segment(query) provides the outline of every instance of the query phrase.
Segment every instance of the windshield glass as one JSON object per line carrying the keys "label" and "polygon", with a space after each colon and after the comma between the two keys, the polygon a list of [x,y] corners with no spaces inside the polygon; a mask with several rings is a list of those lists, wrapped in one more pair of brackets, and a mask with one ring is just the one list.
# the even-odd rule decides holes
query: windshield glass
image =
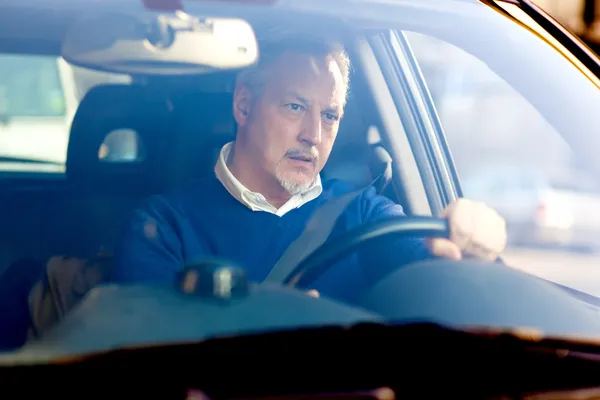
{"label": "windshield glass", "polygon": [[[559,46],[522,25],[532,22],[521,14],[519,23],[476,1],[414,1],[400,2],[374,1],[367,6],[354,2],[334,17],[317,2],[302,3],[307,10],[256,6],[256,15],[228,1],[222,12],[248,21],[257,37],[261,58],[245,68],[235,68],[245,47],[233,39],[215,47],[209,23],[201,29],[203,47],[215,52],[195,59],[167,52],[169,37],[140,38],[139,53],[131,51],[114,63],[114,51],[94,69],[73,66],[61,57],[3,55],[0,66],[8,71],[0,78],[0,198],[0,295],[7,306],[0,309],[0,346],[7,351],[29,346],[33,353],[78,352],[155,343],[199,340],[214,336],[370,321],[432,321],[457,326],[511,327],[528,325],[556,334],[600,334],[600,315],[592,308],[573,300],[600,295],[600,198],[597,184],[600,168],[594,149],[600,148],[600,93],[596,78],[576,62],[563,55]],[[195,29],[206,12],[204,2],[189,2],[180,21],[182,35]],[[134,58],[143,52],[166,58],[146,64]],[[114,42],[104,35],[89,41],[90,46]],[[42,174],[44,162],[63,168]],[[38,31],[26,34],[41,43],[44,35]],[[461,186],[467,201],[455,203]],[[80,60],[99,63],[82,52]],[[61,117],[59,127],[46,117]],[[138,73],[146,65],[153,73]],[[214,68],[220,62],[233,68]],[[129,46],[137,45],[131,32]]]}

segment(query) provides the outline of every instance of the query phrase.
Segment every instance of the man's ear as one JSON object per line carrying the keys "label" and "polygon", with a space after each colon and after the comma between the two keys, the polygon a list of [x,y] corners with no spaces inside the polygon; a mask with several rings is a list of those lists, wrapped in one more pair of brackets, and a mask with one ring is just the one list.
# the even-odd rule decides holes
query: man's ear
{"label": "man's ear", "polygon": [[233,114],[238,126],[244,126],[248,121],[251,110],[253,99],[252,94],[249,89],[244,85],[240,84],[235,87],[233,102]]}

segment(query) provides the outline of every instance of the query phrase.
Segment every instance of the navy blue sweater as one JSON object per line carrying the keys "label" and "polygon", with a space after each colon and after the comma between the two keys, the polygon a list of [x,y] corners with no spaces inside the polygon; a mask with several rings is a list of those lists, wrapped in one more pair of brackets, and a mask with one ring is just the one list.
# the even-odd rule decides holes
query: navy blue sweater
{"label": "navy blue sweater", "polygon": [[[124,232],[115,255],[114,281],[121,283],[143,282],[164,284],[174,282],[178,272],[183,266],[208,256],[226,258],[244,267],[250,281],[259,282],[263,280],[287,248],[303,231],[307,222],[319,206],[333,196],[337,196],[355,189],[342,181],[323,181],[323,191],[318,198],[281,216],[261,211],[253,211],[231,196],[216,177],[212,176],[193,182],[186,186],[168,193],[148,198],[133,214]],[[391,270],[405,264],[432,257],[421,238],[382,241],[341,261],[315,282],[312,287],[324,295],[343,301],[350,302],[368,285],[376,281]],[[376,194],[372,186],[349,206],[339,220],[330,237],[334,237],[361,224],[389,217],[404,216],[403,208],[387,198]]]}

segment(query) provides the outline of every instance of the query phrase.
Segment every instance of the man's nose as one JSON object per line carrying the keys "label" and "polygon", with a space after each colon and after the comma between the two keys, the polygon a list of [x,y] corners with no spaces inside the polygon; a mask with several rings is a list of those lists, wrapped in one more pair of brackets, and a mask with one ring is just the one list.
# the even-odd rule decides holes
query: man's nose
{"label": "man's nose", "polygon": [[305,119],[302,130],[299,136],[300,141],[305,145],[312,147],[317,145],[321,143],[322,130],[321,119],[320,113],[318,116],[307,116]]}

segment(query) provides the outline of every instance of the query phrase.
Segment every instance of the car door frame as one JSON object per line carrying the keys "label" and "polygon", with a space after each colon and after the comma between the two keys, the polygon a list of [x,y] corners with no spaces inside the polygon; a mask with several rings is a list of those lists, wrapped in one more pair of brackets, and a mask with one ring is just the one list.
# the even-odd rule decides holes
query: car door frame
{"label": "car door frame", "polygon": [[398,30],[390,30],[385,32],[374,35],[369,38],[369,43],[384,75],[414,153],[430,204],[433,215],[438,215],[446,206],[462,196],[462,190],[457,172],[435,105],[417,61],[406,38]]}

